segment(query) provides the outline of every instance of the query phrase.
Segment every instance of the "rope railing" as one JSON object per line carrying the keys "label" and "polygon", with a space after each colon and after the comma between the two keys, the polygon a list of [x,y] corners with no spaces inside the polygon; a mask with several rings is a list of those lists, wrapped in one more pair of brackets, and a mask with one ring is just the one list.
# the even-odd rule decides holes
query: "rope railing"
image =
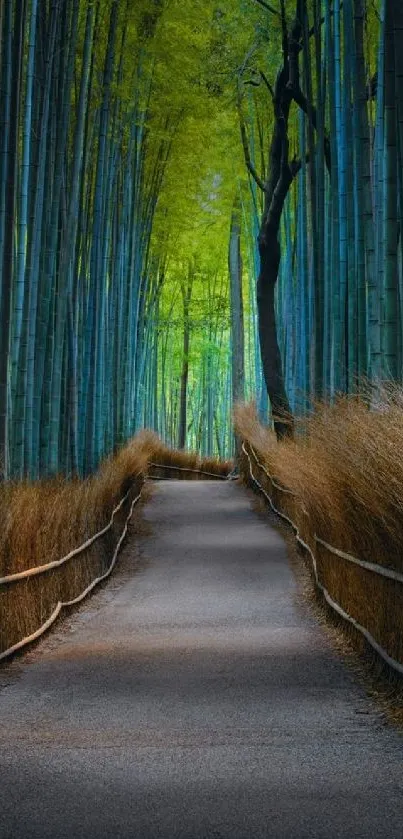
{"label": "rope railing", "polygon": [[[39,638],[54,624],[63,608],[70,607],[79,603],[100,583],[109,577],[115,566],[121,546],[126,536],[130,519],[133,513],[134,507],[141,497],[141,490],[131,503],[130,510],[121,535],[116,546],[111,562],[106,572],[96,578],[74,599],[67,601],[58,601],[51,614],[43,624],[31,634],[25,637],[4,651],[0,653],[0,661],[4,660],[25,647]],[[86,551],[112,528],[115,518],[128,500],[132,490],[130,488],[115,507],[112,512],[108,523],[79,546],[73,549],[60,559],[55,560],[8,575],[0,577],[0,587],[6,587],[31,578],[46,574],[59,568]],[[226,480],[227,476],[201,469],[190,468],[149,462],[149,468],[170,470],[174,469],[184,472],[196,473],[215,478]],[[133,477],[138,478],[146,477],[141,473]]]}
{"label": "rope railing", "polygon": [[[87,539],[83,544],[72,550],[62,558],[45,564],[33,567],[20,572],[0,577],[0,586],[11,584],[15,582],[46,573],[63,565],[76,556],[85,551],[96,541],[108,532],[113,525],[114,519],[129,497],[130,489],[122,498],[112,512],[109,522],[106,526],[92,536]],[[203,470],[173,466],[169,466],[150,462],[149,466],[154,468],[163,469],[176,469],[182,471],[197,473],[226,480],[227,476],[211,473]]]}
{"label": "rope railing", "polygon": [[[4,660],[41,637],[55,622],[63,608],[71,607],[79,603],[99,584],[108,578],[114,569],[120,549],[127,534],[129,524],[135,506],[140,499],[142,494],[141,490],[131,503],[129,513],[125,521],[123,529],[116,546],[109,566],[105,573],[92,580],[85,590],[76,597],[68,601],[59,601],[50,616],[39,628],[4,651],[0,653],[0,661]],[[61,560],[42,566],[40,574],[53,568],[58,567],[73,557],[84,551],[111,528],[115,516],[129,496],[130,489],[114,510],[107,526]],[[12,575],[0,579],[2,584],[24,578],[24,571],[17,575]],[[26,573],[28,577],[34,575]]]}
{"label": "rope railing", "polygon": [[292,495],[290,496],[296,497],[296,494],[291,490],[277,483],[273,477],[269,472],[263,463],[258,460],[256,453],[251,444],[248,444],[253,454],[256,463],[260,469],[264,472],[271,482],[273,487],[279,490],[285,494]]}
{"label": "rope railing", "polygon": [[[403,575],[393,569],[358,558],[331,545],[322,539],[315,533],[313,537],[315,541],[331,553],[355,565],[357,565],[371,572],[376,573],[381,576],[403,583]],[[273,486],[282,492],[297,497],[296,494],[276,483],[266,468],[258,459],[252,446],[249,444],[250,449],[255,460],[257,466],[262,469],[271,481]]]}
{"label": "rope railing", "polygon": [[184,472],[197,474],[201,474],[218,479],[227,480],[229,475],[224,475],[217,473],[210,472],[202,469],[190,467],[181,467],[176,465],[158,464],[150,461],[149,467],[158,469],[167,470],[173,470]]}
{"label": "rope railing", "polygon": [[86,550],[97,540],[102,537],[105,533],[109,531],[113,524],[114,518],[123,506],[130,493],[130,489],[122,498],[118,505],[113,510],[109,523],[102,529],[89,538],[80,546],[72,550],[66,555],[60,559],[38,566],[33,567],[29,569],[6,576],[0,577],[0,586],[9,584],[21,580],[48,572],[63,565],[73,558]]}
{"label": "rope railing", "polygon": [[357,565],[369,571],[403,584],[403,575],[393,569],[355,557],[348,553],[342,551],[327,543],[315,534],[314,538],[317,543],[322,545],[327,550],[331,553],[355,565]]}
{"label": "rope railing", "polygon": [[[298,542],[309,554],[311,558],[316,586],[322,593],[329,606],[341,617],[355,628],[367,641],[381,658],[394,670],[403,676],[403,665],[398,661],[390,656],[365,627],[343,609],[332,597],[319,578],[316,558],[311,548],[301,537],[298,526],[286,515],[277,509],[269,495],[253,473],[251,457],[244,443],[242,443],[242,450],[248,459],[250,476],[253,482],[268,501],[274,513],[287,522],[292,528]],[[375,572],[399,582],[403,582],[403,576],[394,571],[375,564],[363,561],[341,551],[328,544],[315,535],[315,541],[323,545],[334,554],[363,567],[367,570]],[[260,464],[256,456],[252,446],[249,446],[259,468]],[[267,476],[272,480],[267,470],[263,469]],[[285,491],[278,484],[278,489]]]}

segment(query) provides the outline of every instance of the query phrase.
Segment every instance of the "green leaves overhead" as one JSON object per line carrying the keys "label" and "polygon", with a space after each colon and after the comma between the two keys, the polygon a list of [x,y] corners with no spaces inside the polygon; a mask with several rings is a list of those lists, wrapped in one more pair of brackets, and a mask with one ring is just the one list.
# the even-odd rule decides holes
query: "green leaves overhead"
{"label": "green leaves overhead", "polygon": [[[187,442],[204,450],[225,451],[231,444],[231,345],[228,246],[234,201],[240,208],[245,344],[246,393],[261,391],[261,370],[256,333],[255,281],[258,270],[257,233],[265,198],[246,169],[239,126],[239,107],[251,164],[260,179],[267,179],[273,124],[272,91],[282,59],[282,5],[290,26],[296,11],[296,0],[224,0],[2,0],[0,22],[0,254],[1,284],[0,446],[6,474],[35,476],[58,471],[92,471],[102,456],[144,424],[156,426],[172,443],[178,439],[179,405],[187,379]],[[310,104],[304,110],[293,101],[288,122],[289,158],[297,167],[280,226],[282,257],[276,302],[282,356],[293,408],[306,404],[306,394],[352,386],[355,374],[383,368],[384,349],[398,378],[402,370],[402,143],[401,64],[398,51],[382,49],[385,41],[397,43],[399,0],[312,0],[300,1],[305,41],[300,54],[301,88]],[[331,176],[326,172],[323,137],[327,136],[332,160]],[[381,22],[385,3],[392,12],[386,34]],[[191,295],[185,315],[182,290],[190,281]],[[313,127],[312,106],[316,107],[317,127]]]}

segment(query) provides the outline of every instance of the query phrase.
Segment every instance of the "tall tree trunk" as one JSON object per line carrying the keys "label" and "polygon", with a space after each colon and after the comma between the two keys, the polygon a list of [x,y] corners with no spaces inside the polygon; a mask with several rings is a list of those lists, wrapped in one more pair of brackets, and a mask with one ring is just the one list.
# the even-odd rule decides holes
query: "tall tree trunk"
{"label": "tall tree trunk", "polygon": [[280,246],[278,238],[278,231],[273,227],[269,227],[259,236],[260,271],[257,283],[258,326],[262,364],[265,381],[270,400],[275,430],[279,440],[293,435],[293,420],[289,403],[285,388],[280,350],[278,343],[275,310],[275,289],[277,281],[280,262]]}
{"label": "tall tree trunk", "polygon": [[[242,282],[241,235],[240,202],[236,200],[233,208],[231,222],[229,246],[230,305],[231,315],[231,343],[232,351],[231,355],[232,367],[232,408],[240,400],[244,399],[244,328]],[[238,455],[239,441],[235,436],[235,451]]]}
{"label": "tall tree trunk", "polygon": [[187,285],[182,284],[181,288],[183,304],[183,355],[180,385],[180,403],[179,418],[178,441],[178,447],[181,449],[185,448],[187,433],[187,393],[189,369],[190,331],[190,325],[189,310],[192,290],[193,272],[191,267],[189,266]]}
{"label": "tall tree trunk", "polygon": [[16,399],[13,408],[13,467],[18,475],[22,476],[24,465],[24,401],[21,394],[17,394],[18,366],[21,340],[22,336],[28,232],[28,205],[29,177],[31,161],[31,153],[33,142],[32,131],[36,42],[38,0],[32,0],[30,13],[29,32],[27,48],[26,82],[22,139],[21,171],[18,204],[18,242],[17,246],[13,304],[12,332],[11,336],[11,378],[12,396]]}
{"label": "tall tree trunk", "polygon": [[374,221],[373,216],[371,189],[371,149],[367,97],[366,66],[364,48],[364,36],[365,4],[364,0],[354,0],[354,47],[355,69],[353,77],[355,124],[354,138],[357,199],[357,260],[358,282],[358,371],[360,376],[369,374],[369,328],[367,298],[375,283],[374,269],[375,261]]}
{"label": "tall tree trunk", "polygon": [[[403,6],[400,0],[393,0],[393,24],[395,47],[395,76],[397,135],[398,189],[399,251],[398,258],[400,321],[402,321],[403,301],[403,183],[403,52],[402,48],[403,30]],[[399,360],[398,376],[401,381],[403,377],[403,361],[402,332],[400,326],[399,333]]]}
{"label": "tall tree trunk", "polygon": [[[395,75],[395,47],[392,11],[393,0],[386,0],[385,5],[385,169],[386,173],[385,186],[385,257],[386,261],[385,270],[384,353],[385,373],[388,378],[396,380],[398,372],[398,342],[397,338],[398,324],[398,312],[397,281],[398,276],[397,255],[398,234],[397,199],[398,192],[397,187],[397,137]],[[396,45],[399,50],[401,45]]]}
{"label": "tall tree trunk", "polygon": [[25,405],[25,451],[24,455],[25,471],[29,477],[37,479],[39,475],[39,461],[37,448],[34,444],[34,408],[35,388],[34,371],[37,348],[38,301],[40,256],[43,239],[44,201],[46,183],[52,180],[48,159],[48,128],[51,100],[51,92],[58,18],[60,11],[59,3],[53,0],[50,12],[49,33],[47,46],[45,84],[43,96],[40,131],[38,142],[38,162],[33,190],[34,196],[34,210],[30,246],[28,251],[29,257],[26,268],[27,296],[27,305],[26,309],[27,325],[25,330],[27,341],[23,349],[24,362],[22,366],[22,374]]}
{"label": "tall tree trunk", "polygon": [[0,461],[4,476],[9,478],[10,468],[10,457],[8,433],[9,407],[9,399],[8,395],[11,325],[11,304],[13,271],[15,263],[13,253],[17,222],[16,209],[18,143],[18,130],[20,106],[21,72],[24,47],[24,34],[25,0],[20,0],[15,4],[14,21],[14,36],[11,56],[12,2],[8,0],[6,4],[5,19],[8,24],[6,44],[10,48],[8,59],[11,60],[9,86],[9,128],[7,134],[7,153],[4,157],[6,170],[3,174],[5,178],[5,199],[4,258],[2,267],[1,298],[0,363]]}
{"label": "tall tree trunk", "polygon": [[275,431],[278,439],[293,435],[293,418],[285,387],[280,349],[278,343],[275,306],[275,289],[278,277],[281,254],[279,238],[281,215],[287,195],[293,179],[300,167],[295,161],[290,165],[289,158],[288,120],[292,94],[287,85],[289,79],[288,56],[288,48],[283,44],[284,58],[284,65],[278,74],[273,97],[274,114],[275,118],[270,150],[268,178],[264,183],[257,175],[252,165],[247,144],[246,130],[241,111],[239,107],[241,133],[247,167],[264,193],[264,211],[262,216],[258,238],[260,265],[257,287],[258,330],[263,373],[271,405]]}
{"label": "tall tree trunk", "polygon": [[[289,85],[290,76],[287,51],[284,46],[284,66],[277,76],[274,98],[275,123],[271,142],[268,179],[265,188],[265,207],[261,223],[258,241],[259,245],[260,269],[257,284],[257,304],[259,337],[263,372],[270,401],[275,431],[279,440],[294,435],[294,422],[285,386],[280,349],[278,341],[275,308],[275,290],[278,278],[281,255],[280,238],[280,223],[285,201],[294,177],[300,169],[300,163],[289,163],[288,121],[292,94]],[[292,83],[296,82],[291,71]]]}
{"label": "tall tree trunk", "polygon": [[[268,176],[265,180],[258,175],[251,160],[245,124],[239,104],[241,134],[247,168],[264,194],[264,206],[259,235],[260,271],[257,286],[257,299],[259,334],[263,372],[271,404],[275,430],[278,440],[294,434],[294,422],[285,386],[277,332],[275,309],[275,290],[277,282],[281,255],[280,238],[280,223],[283,210],[291,185],[304,163],[302,159],[289,159],[288,123],[291,103],[295,102],[306,115],[310,126],[322,137],[324,159],[329,173],[331,169],[331,153],[329,140],[321,126],[324,114],[319,114],[311,99],[311,90],[305,96],[300,85],[299,54],[310,34],[307,25],[303,26],[305,1],[296,0],[296,17],[288,33],[285,12],[285,0],[281,0],[281,13],[283,40],[283,63],[277,76],[274,92],[263,73],[263,78],[272,96],[275,116],[269,159]],[[317,328],[316,343],[318,348],[323,348],[323,323]],[[319,318],[323,305],[323,289],[318,289],[316,304]],[[317,352],[317,377],[322,389],[322,360]],[[314,202],[316,195],[316,189],[311,189],[311,197]],[[307,66],[309,57],[305,44]]]}

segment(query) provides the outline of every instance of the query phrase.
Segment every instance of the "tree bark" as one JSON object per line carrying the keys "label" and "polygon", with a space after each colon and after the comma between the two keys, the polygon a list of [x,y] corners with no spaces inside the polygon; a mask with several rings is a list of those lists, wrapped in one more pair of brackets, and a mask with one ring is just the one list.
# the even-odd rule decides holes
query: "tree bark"
{"label": "tree bark", "polygon": [[275,228],[269,228],[265,233],[265,237],[259,236],[260,271],[257,283],[257,300],[259,337],[263,371],[268,394],[270,399],[275,431],[278,440],[293,436],[293,430],[294,426],[292,414],[285,388],[280,350],[278,346],[275,306],[275,290],[280,262],[280,246]]}
{"label": "tree bark", "polygon": [[179,425],[178,430],[178,447],[181,449],[185,448],[187,433],[187,392],[189,368],[190,328],[189,310],[192,290],[192,280],[193,278],[191,268],[189,270],[187,286],[182,285],[183,309],[183,356],[180,387]]}
{"label": "tree bark", "polygon": [[[9,405],[8,397],[11,323],[11,311],[12,281],[14,266],[14,259],[13,255],[15,231],[17,222],[16,211],[17,170],[18,148],[18,129],[20,109],[20,98],[21,72],[24,43],[24,0],[18,0],[15,9],[14,25],[15,31],[12,55],[10,93],[11,91],[10,120],[6,181],[5,212],[4,263],[2,267],[1,309],[0,354],[0,453],[1,467],[4,477],[8,478],[10,473],[10,456],[8,434]],[[8,3],[7,12],[11,19],[11,3]]]}
{"label": "tree bark", "polygon": [[289,161],[288,119],[292,97],[292,86],[288,85],[289,75],[289,65],[286,53],[284,65],[277,77],[274,95],[274,103],[275,121],[270,151],[269,173],[265,194],[265,207],[261,223],[258,241],[260,260],[260,269],[257,284],[257,302],[259,338],[263,372],[271,406],[275,432],[278,440],[294,436],[294,420],[286,392],[280,351],[278,343],[275,307],[275,289],[278,277],[281,255],[281,250],[279,238],[281,217],[287,195],[293,180],[301,166],[300,161]]}
{"label": "tree bark", "polygon": [[[240,400],[244,399],[244,328],[242,282],[242,264],[240,244],[241,230],[239,201],[235,201],[232,213],[229,246],[229,266],[231,313],[231,337],[232,351],[231,355],[232,365],[232,408]],[[235,454],[239,454],[239,440],[235,434]]]}
{"label": "tree bark", "polygon": [[[285,201],[291,185],[301,168],[303,161],[296,158],[289,160],[289,147],[288,126],[290,109],[292,101],[306,114],[311,131],[311,147],[313,147],[312,134],[315,129],[323,146],[323,155],[328,171],[331,172],[331,150],[329,138],[320,122],[317,110],[312,101],[312,88],[308,85],[307,97],[300,87],[299,55],[310,33],[307,24],[303,28],[305,0],[296,0],[296,15],[291,27],[287,30],[284,0],[281,1],[281,13],[283,37],[282,65],[277,76],[274,92],[267,83],[272,94],[275,118],[269,157],[269,173],[264,183],[256,172],[249,153],[245,124],[239,103],[241,135],[246,165],[251,175],[264,193],[264,206],[259,235],[260,272],[257,284],[257,298],[259,337],[263,371],[267,389],[271,404],[275,430],[278,439],[294,436],[294,422],[285,387],[280,350],[278,345],[275,306],[275,287],[277,282],[281,255],[280,240],[280,223]],[[323,325],[320,321],[316,338],[318,349],[323,347]],[[318,289],[317,305],[322,302],[322,290]],[[322,359],[320,359],[320,371],[318,362],[318,377],[321,381]],[[308,64],[309,55],[305,44],[305,64]],[[321,307],[317,317],[321,320]]]}

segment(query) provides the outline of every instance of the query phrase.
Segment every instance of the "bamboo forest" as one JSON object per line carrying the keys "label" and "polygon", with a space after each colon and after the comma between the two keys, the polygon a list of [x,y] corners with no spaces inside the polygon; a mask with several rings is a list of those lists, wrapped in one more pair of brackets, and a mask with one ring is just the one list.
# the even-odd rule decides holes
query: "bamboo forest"
{"label": "bamboo forest", "polygon": [[338,393],[354,394],[384,380],[401,383],[403,371],[403,4],[398,0],[79,0],[2,0],[0,7],[0,255],[1,286],[0,381],[0,456],[3,477],[32,479],[57,474],[85,476],[142,427],[155,430],[167,444],[225,458],[234,454],[233,407],[237,400],[255,399],[260,417],[273,423],[278,437],[293,433],[294,418],[303,417],[319,399],[331,403]]}

